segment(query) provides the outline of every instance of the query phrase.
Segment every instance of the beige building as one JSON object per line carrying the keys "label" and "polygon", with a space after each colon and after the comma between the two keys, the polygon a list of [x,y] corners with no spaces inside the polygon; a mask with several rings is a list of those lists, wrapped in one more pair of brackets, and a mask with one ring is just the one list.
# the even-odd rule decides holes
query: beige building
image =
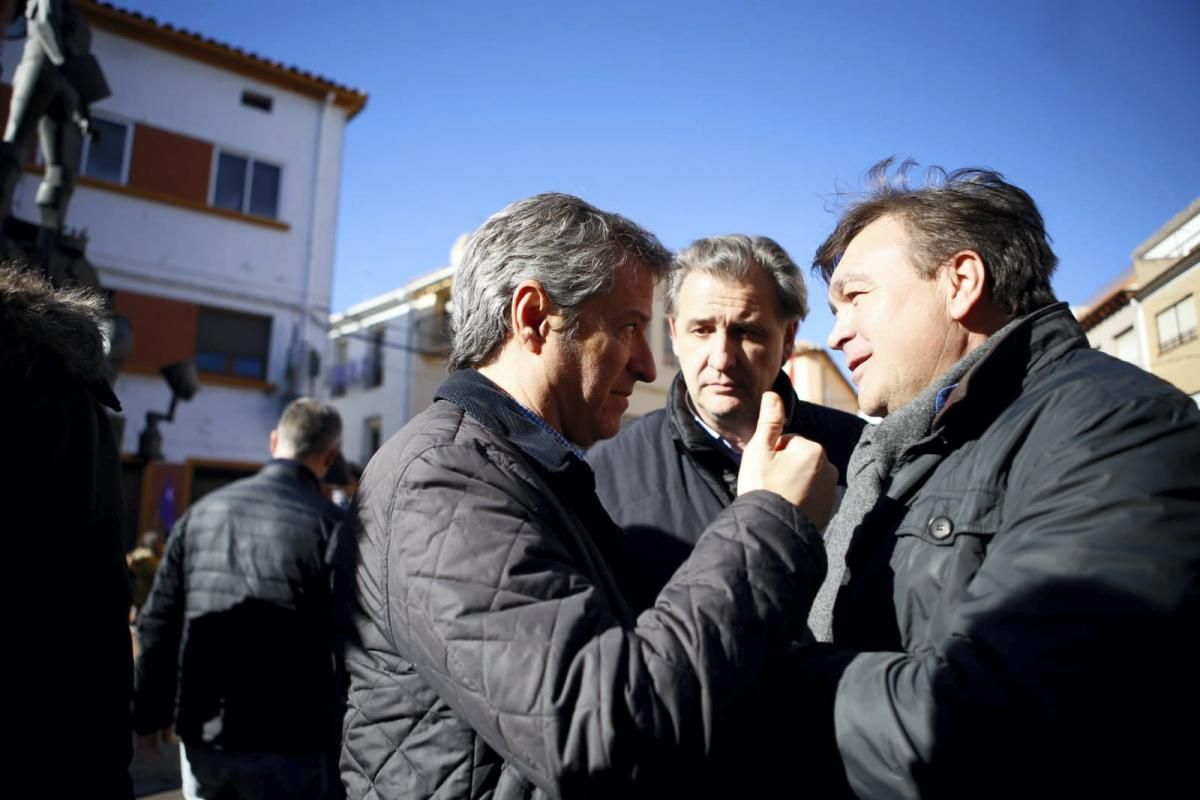
{"label": "beige building", "polygon": [[828,350],[814,343],[797,339],[793,349],[793,355],[784,365],[784,371],[789,377],[799,398],[806,401],[854,414],[858,413],[857,396],[848,379],[837,366]]}
{"label": "beige building", "polygon": [[1137,365],[1176,386],[1200,403],[1200,340],[1197,336],[1197,313],[1200,308],[1200,199],[1196,199],[1132,252],[1132,267],[1101,292],[1097,299],[1076,313],[1093,346]]}

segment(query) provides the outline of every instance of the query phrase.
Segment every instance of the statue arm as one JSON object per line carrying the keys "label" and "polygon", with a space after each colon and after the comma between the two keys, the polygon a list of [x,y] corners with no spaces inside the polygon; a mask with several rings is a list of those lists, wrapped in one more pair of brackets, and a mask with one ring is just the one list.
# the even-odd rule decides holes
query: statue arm
{"label": "statue arm", "polygon": [[29,36],[35,36],[54,65],[61,66],[65,61],[64,49],[61,34],[61,25],[62,15],[61,10],[62,0],[33,0],[28,8]]}

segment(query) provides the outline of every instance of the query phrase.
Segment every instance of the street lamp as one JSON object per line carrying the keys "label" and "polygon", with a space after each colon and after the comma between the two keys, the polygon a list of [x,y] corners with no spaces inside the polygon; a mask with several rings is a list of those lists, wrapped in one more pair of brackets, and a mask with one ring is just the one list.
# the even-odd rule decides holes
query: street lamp
{"label": "street lamp", "polygon": [[149,410],[146,415],[146,424],[139,436],[138,455],[145,461],[162,459],[162,436],[158,428],[158,422],[172,422],[177,404],[179,400],[189,401],[196,394],[198,379],[195,366],[191,359],[164,366],[160,371],[171,389],[172,396],[168,412],[164,413]]}

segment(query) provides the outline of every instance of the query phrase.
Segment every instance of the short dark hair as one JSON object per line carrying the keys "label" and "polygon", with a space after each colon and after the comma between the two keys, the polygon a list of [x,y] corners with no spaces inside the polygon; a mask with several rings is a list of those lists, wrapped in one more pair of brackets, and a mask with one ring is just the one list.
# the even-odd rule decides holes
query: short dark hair
{"label": "short dark hair", "polygon": [[872,222],[890,215],[903,223],[912,238],[911,258],[922,277],[931,278],[957,251],[972,250],[979,254],[987,271],[988,287],[993,301],[1014,319],[1057,301],[1050,282],[1058,261],[1046,232],[1043,217],[1029,194],[1004,180],[1000,173],[983,168],[965,168],[948,172],[939,166],[927,169],[923,185],[910,189],[908,174],[917,165],[911,160],[902,161],[888,177],[895,158],[886,158],[868,170],[867,187],[862,196],[847,207],[833,232],[814,254],[813,270],[828,282],[851,241]]}
{"label": "short dark hair", "polygon": [[342,422],[339,414],[333,406],[308,397],[301,397],[291,402],[284,411],[277,426],[278,437],[293,453],[297,459],[323,454],[338,444],[342,431]]}

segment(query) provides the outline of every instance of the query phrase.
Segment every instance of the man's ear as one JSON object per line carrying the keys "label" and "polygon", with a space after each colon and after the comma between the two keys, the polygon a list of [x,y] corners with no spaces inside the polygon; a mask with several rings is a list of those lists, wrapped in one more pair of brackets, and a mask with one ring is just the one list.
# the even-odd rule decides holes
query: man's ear
{"label": "man's ear", "polygon": [[783,336],[783,342],[781,368],[784,366],[792,355],[795,348],[795,339],[799,324],[799,320],[794,320],[786,326]]}
{"label": "man's ear", "polygon": [[274,429],[270,432],[269,439],[269,451],[272,457],[275,457],[279,441],[278,429]]}
{"label": "man's ear", "polygon": [[964,250],[954,254],[943,271],[947,293],[947,310],[951,318],[958,322],[963,322],[977,310],[981,308],[981,303],[985,298],[987,291],[987,272],[982,259],[976,251]]}
{"label": "man's ear", "polygon": [[554,305],[539,282],[531,280],[527,280],[518,285],[514,291],[511,308],[511,320],[513,335],[523,348],[535,354],[540,353],[552,328],[551,321],[556,315]]}
{"label": "man's ear", "polygon": [[326,452],[322,460],[322,476],[331,468],[336,461],[340,451],[340,445],[331,448]]}

